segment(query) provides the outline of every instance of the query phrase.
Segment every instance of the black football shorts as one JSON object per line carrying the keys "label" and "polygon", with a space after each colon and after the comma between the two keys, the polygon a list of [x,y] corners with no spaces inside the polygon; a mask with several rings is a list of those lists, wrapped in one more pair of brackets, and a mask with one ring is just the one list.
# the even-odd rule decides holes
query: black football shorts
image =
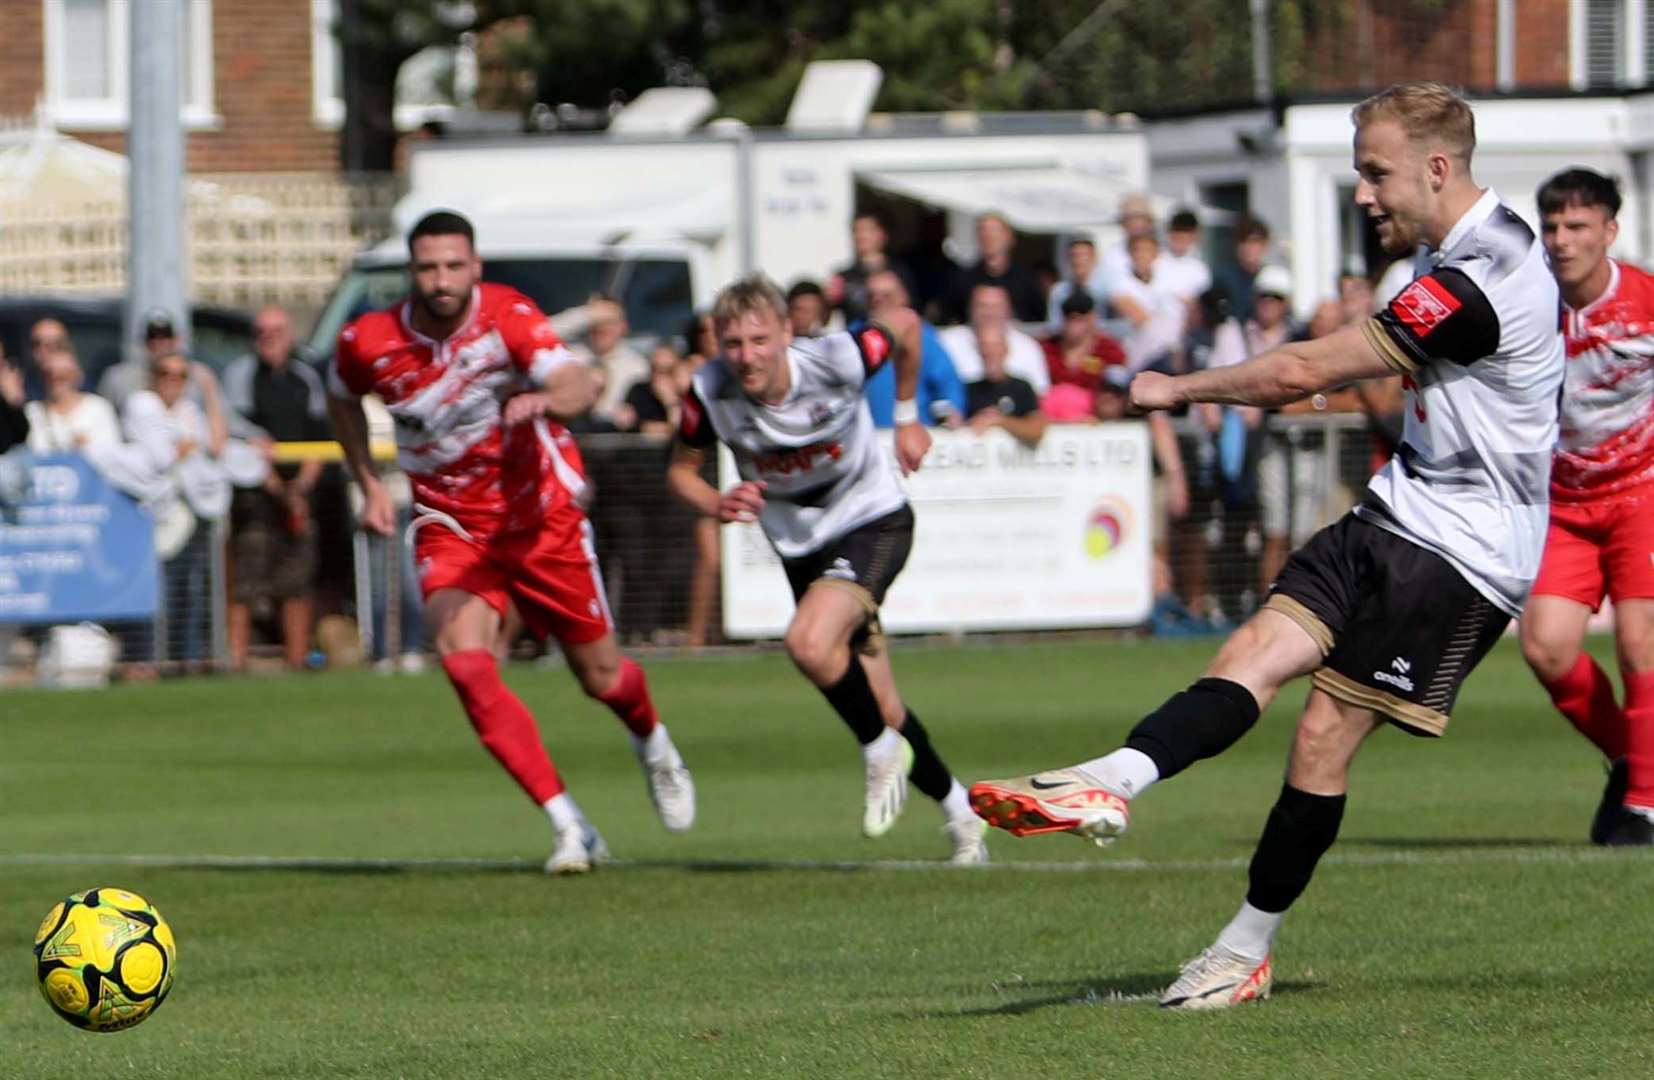
{"label": "black football shorts", "polygon": [[1264,606],[1294,620],[1319,644],[1326,660],[1313,677],[1314,685],[1336,699],[1377,712],[1412,733],[1435,736],[1444,732],[1461,683],[1503,633],[1511,617],[1480,594],[1446,558],[1352,513],[1317,533],[1289,558]]}

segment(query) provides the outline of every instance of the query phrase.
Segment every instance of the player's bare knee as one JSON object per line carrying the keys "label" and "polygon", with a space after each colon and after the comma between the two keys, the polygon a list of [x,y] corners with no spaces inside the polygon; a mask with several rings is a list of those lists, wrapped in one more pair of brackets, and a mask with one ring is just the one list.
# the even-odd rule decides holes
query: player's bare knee
{"label": "player's bare knee", "polygon": [[795,623],[787,632],[783,642],[789,656],[800,671],[819,685],[833,680],[842,666],[839,655],[844,649],[844,645],[815,625]]}
{"label": "player's bare knee", "polygon": [[1522,621],[1519,628],[1519,637],[1522,654],[1530,667],[1541,681],[1549,683],[1561,678],[1572,668],[1580,652],[1581,643],[1565,634],[1559,634],[1541,619],[1527,618]]}
{"label": "player's bare knee", "polygon": [[589,697],[597,699],[613,690],[620,678],[621,672],[619,659],[604,658],[585,662],[576,667],[575,673],[584,693]]}
{"label": "player's bare knee", "polygon": [[1642,619],[1632,622],[1625,622],[1616,628],[1616,648],[1621,671],[1638,674],[1654,671],[1654,626]]}
{"label": "player's bare knee", "polygon": [[485,643],[477,639],[476,635],[465,632],[463,628],[444,628],[438,630],[434,636],[434,647],[439,657],[445,658],[455,653],[479,649],[487,647]]}

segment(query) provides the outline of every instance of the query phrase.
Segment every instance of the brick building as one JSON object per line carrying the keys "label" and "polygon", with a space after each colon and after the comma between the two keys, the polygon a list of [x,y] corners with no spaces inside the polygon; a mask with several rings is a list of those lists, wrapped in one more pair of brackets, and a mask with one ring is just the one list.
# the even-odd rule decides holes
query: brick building
{"label": "brick building", "polygon": [[[1356,92],[1411,79],[1429,78],[1479,91],[1524,89],[1554,91],[1576,88],[1592,81],[1583,69],[1577,84],[1573,74],[1570,40],[1574,10],[1596,9],[1596,26],[1605,5],[1594,0],[1459,0],[1447,3],[1418,0],[1345,0],[1318,5],[1321,17],[1306,50],[1305,70],[1300,75],[1303,89],[1316,93]],[[1607,6],[1626,6],[1623,0],[1607,0]]]}
{"label": "brick building", "polygon": [[[186,166],[194,183],[186,189],[192,298],[249,307],[274,300],[307,311],[319,306],[357,250],[387,235],[398,182],[388,174],[343,175],[339,167],[343,103],[338,97],[337,0],[162,0],[184,7],[183,71]],[[0,70],[0,144],[42,137],[39,129],[51,129],[104,150],[126,152],[129,34],[134,0],[0,0],[0,35],[8,48]],[[66,199],[50,185],[0,204],[0,291],[110,293],[125,288],[127,225],[124,185],[104,162],[98,165],[103,187]]]}
{"label": "brick building", "polygon": [[[186,6],[184,121],[187,133],[187,167],[193,173],[258,172],[331,172],[337,168],[342,105],[335,96],[336,50],[330,28],[335,0],[169,0]],[[40,102],[48,122],[63,132],[105,148],[123,151],[126,124],[128,0],[0,0],[0,26],[5,27],[6,59],[0,66],[0,116],[28,116]]]}
{"label": "brick building", "polygon": [[1300,10],[1311,13],[1302,69],[1289,74],[1294,90],[1311,93],[1359,92],[1410,79],[1434,79],[1484,94],[1491,92],[1549,93],[1640,88],[1654,79],[1654,5],[1645,0],[1311,0],[1297,4]]}

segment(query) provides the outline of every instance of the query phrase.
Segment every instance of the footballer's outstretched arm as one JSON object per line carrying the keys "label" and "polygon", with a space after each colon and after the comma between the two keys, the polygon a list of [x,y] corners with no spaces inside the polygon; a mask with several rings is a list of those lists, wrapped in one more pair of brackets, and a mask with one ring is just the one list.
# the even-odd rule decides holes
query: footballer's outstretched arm
{"label": "footballer's outstretched arm", "polygon": [[364,506],[361,518],[363,526],[381,535],[389,535],[395,524],[394,507],[388,493],[380,481],[372,459],[366,417],[359,398],[343,398],[330,393],[327,402],[335,438],[343,450],[348,472],[361,486],[364,498]]}
{"label": "footballer's outstretched arm", "polygon": [[1174,377],[1151,372],[1139,373],[1130,386],[1131,406],[1139,412],[1168,409],[1194,402],[1274,407],[1296,401],[1323,390],[1361,380],[1395,374],[1395,365],[1374,343],[1364,325],[1357,324],[1318,339],[1290,343],[1234,365]]}

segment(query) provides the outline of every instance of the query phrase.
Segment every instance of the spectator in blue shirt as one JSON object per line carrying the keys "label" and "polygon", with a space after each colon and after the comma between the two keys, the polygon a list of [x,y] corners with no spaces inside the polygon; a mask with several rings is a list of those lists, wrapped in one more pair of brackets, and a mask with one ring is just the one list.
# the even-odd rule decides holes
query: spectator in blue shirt
{"label": "spectator in blue shirt", "polygon": [[1270,247],[1271,236],[1268,225],[1260,219],[1245,214],[1233,224],[1233,257],[1231,262],[1221,265],[1213,270],[1213,285],[1220,290],[1228,301],[1230,314],[1243,324],[1254,315],[1255,295],[1254,282],[1263,265]]}
{"label": "spectator in blue shirt", "polygon": [[[929,320],[920,320],[922,349],[917,402],[923,422],[933,426],[955,426],[962,420],[966,402],[965,388],[948,353]],[[886,312],[908,306],[910,302],[908,289],[899,274],[886,270],[869,275],[866,284],[871,318],[876,321]],[[864,390],[876,428],[892,428],[895,396],[894,365],[885,364],[865,384]],[[864,320],[848,327],[853,333],[866,324]]]}

